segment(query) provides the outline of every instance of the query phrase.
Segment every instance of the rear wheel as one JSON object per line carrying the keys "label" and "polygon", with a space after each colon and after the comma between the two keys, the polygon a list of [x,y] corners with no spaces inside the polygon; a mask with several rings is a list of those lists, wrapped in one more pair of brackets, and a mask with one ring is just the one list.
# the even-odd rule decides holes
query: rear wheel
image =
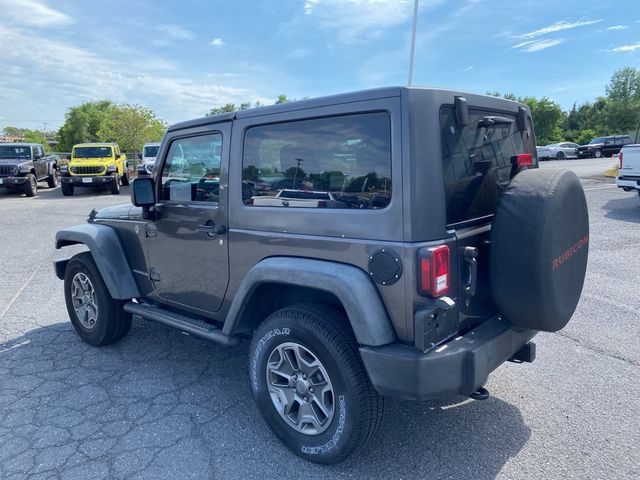
{"label": "rear wheel", "polygon": [[114,173],[110,191],[111,191],[111,194],[119,194],[120,192],[120,188],[119,175],[116,173]]}
{"label": "rear wheel", "polygon": [[129,177],[128,171],[125,170],[125,171],[121,177],[121,185],[124,186],[128,186],[130,182]]}
{"label": "rear wheel", "polygon": [[116,300],[111,297],[90,252],[83,252],[72,258],[66,268],[64,281],[65,299],[69,316],[76,332],[86,343],[96,346],[111,344],[126,336],[131,326],[131,315],[123,310],[124,301]]}
{"label": "rear wheel", "polygon": [[280,440],[298,455],[311,461],[326,464],[339,462],[364,446],[374,435],[381,422],[383,411],[383,398],[379,396],[370,383],[359,354],[358,345],[346,317],[342,313],[321,305],[304,304],[290,307],[274,312],[256,330],[250,350],[250,377],[252,390],[259,409],[266,422]]}
{"label": "rear wheel", "polygon": [[72,196],[74,192],[74,188],[71,184],[63,182],[61,185],[61,190],[63,195],[66,196]]}
{"label": "rear wheel", "polygon": [[47,184],[49,188],[54,188],[57,186],[58,182],[55,170],[54,170],[52,174],[48,177],[47,178]]}
{"label": "rear wheel", "polygon": [[27,179],[27,180],[24,185],[24,194],[28,197],[34,197],[37,193],[37,183],[35,175],[31,174],[26,175]]}

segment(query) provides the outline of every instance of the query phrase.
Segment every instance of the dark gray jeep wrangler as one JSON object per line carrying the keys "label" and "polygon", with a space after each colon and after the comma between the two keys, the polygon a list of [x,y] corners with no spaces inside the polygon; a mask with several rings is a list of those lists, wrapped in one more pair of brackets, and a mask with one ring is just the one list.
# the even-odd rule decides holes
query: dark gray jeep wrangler
{"label": "dark gray jeep wrangler", "polygon": [[44,149],[41,144],[27,143],[0,143],[0,187],[15,191],[19,191],[30,197],[36,196],[39,181],[46,181],[48,187],[53,188],[57,186],[57,155],[45,156]]}
{"label": "dark gray jeep wrangler", "polygon": [[332,463],[343,459],[370,441],[381,421],[384,395],[420,401],[459,394],[482,400],[488,375],[505,361],[531,362],[536,348],[530,341],[538,331],[558,331],[570,320],[579,299],[586,269],[589,234],[585,196],[577,177],[569,171],[538,170],[532,121],[527,106],[497,98],[424,88],[385,88],[213,116],[171,126],[163,140],[152,176],[134,180],[131,203],[90,213],[88,223],[58,231],[55,248],[84,243],[90,251],[54,262],[58,278],[64,279],[66,302],[72,323],[82,339],[93,345],[107,345],[127,335],[133,316],[156,321],[223,345],[236,345],[241,338],[252,338],[249,362],[250,382],[259,409],[274,433],[297,454],[315,462]]}

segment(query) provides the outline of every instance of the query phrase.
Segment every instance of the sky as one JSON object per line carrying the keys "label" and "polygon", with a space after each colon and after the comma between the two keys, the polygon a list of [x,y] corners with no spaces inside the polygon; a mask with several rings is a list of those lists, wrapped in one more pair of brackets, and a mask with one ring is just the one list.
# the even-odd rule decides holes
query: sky
{"label": "sky", "polygon": [[[168,124],[205,115],[211,108],[231,102],[273,103],[279,94],[298,99],[384,86],[407,84],[414,0],[176,0],[0,0],[0,129],[7,125],[37,129],[55,130],[63,124],[66,110],[87,101],[104,99],[149,107]],[[443,87],[478,93],[493,91],[551,98],[567,109],[603,94],[612,72],[625,66],[640,67],[640,10],[635,0],[419,0],[413,85]]]}

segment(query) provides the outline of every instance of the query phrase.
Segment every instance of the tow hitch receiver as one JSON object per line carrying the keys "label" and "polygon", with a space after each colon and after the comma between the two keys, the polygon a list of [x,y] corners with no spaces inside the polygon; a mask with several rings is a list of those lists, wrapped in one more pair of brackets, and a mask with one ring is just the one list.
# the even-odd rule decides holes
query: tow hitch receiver
{"label": "tow hitch receiver", "polygon": [[510,362],[517,363],[531,363],[535,360],[536,356],[536,343],[530,342],[526,344],[509,359]]}

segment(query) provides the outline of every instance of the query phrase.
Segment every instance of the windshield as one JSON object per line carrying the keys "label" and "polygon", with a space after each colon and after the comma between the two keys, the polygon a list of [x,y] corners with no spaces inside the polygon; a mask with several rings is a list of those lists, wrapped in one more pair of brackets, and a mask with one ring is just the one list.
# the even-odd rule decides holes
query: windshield
{"label": "windshield", "polygon": [[605,137],[596,137],[598,138],[594,138],[590,143],[591,144],[595,144],[604,143],[606,139]]}
{"label": "windshield", "polygon": [[79,147],[73,149],[73,158],[103,158],[112,156],[112,147]]}
{"label": "windshield", "polygon": [[0,146],[0,158],[9,158],[13,159],[17,158],[24,159],[30,159],[31,157],[30,147],[20,146]]}
{"label": "windshield", "polygon": [[143,156],[146,157],[156,157],[159,149],[159,146],[145,146],[144,149]]}

